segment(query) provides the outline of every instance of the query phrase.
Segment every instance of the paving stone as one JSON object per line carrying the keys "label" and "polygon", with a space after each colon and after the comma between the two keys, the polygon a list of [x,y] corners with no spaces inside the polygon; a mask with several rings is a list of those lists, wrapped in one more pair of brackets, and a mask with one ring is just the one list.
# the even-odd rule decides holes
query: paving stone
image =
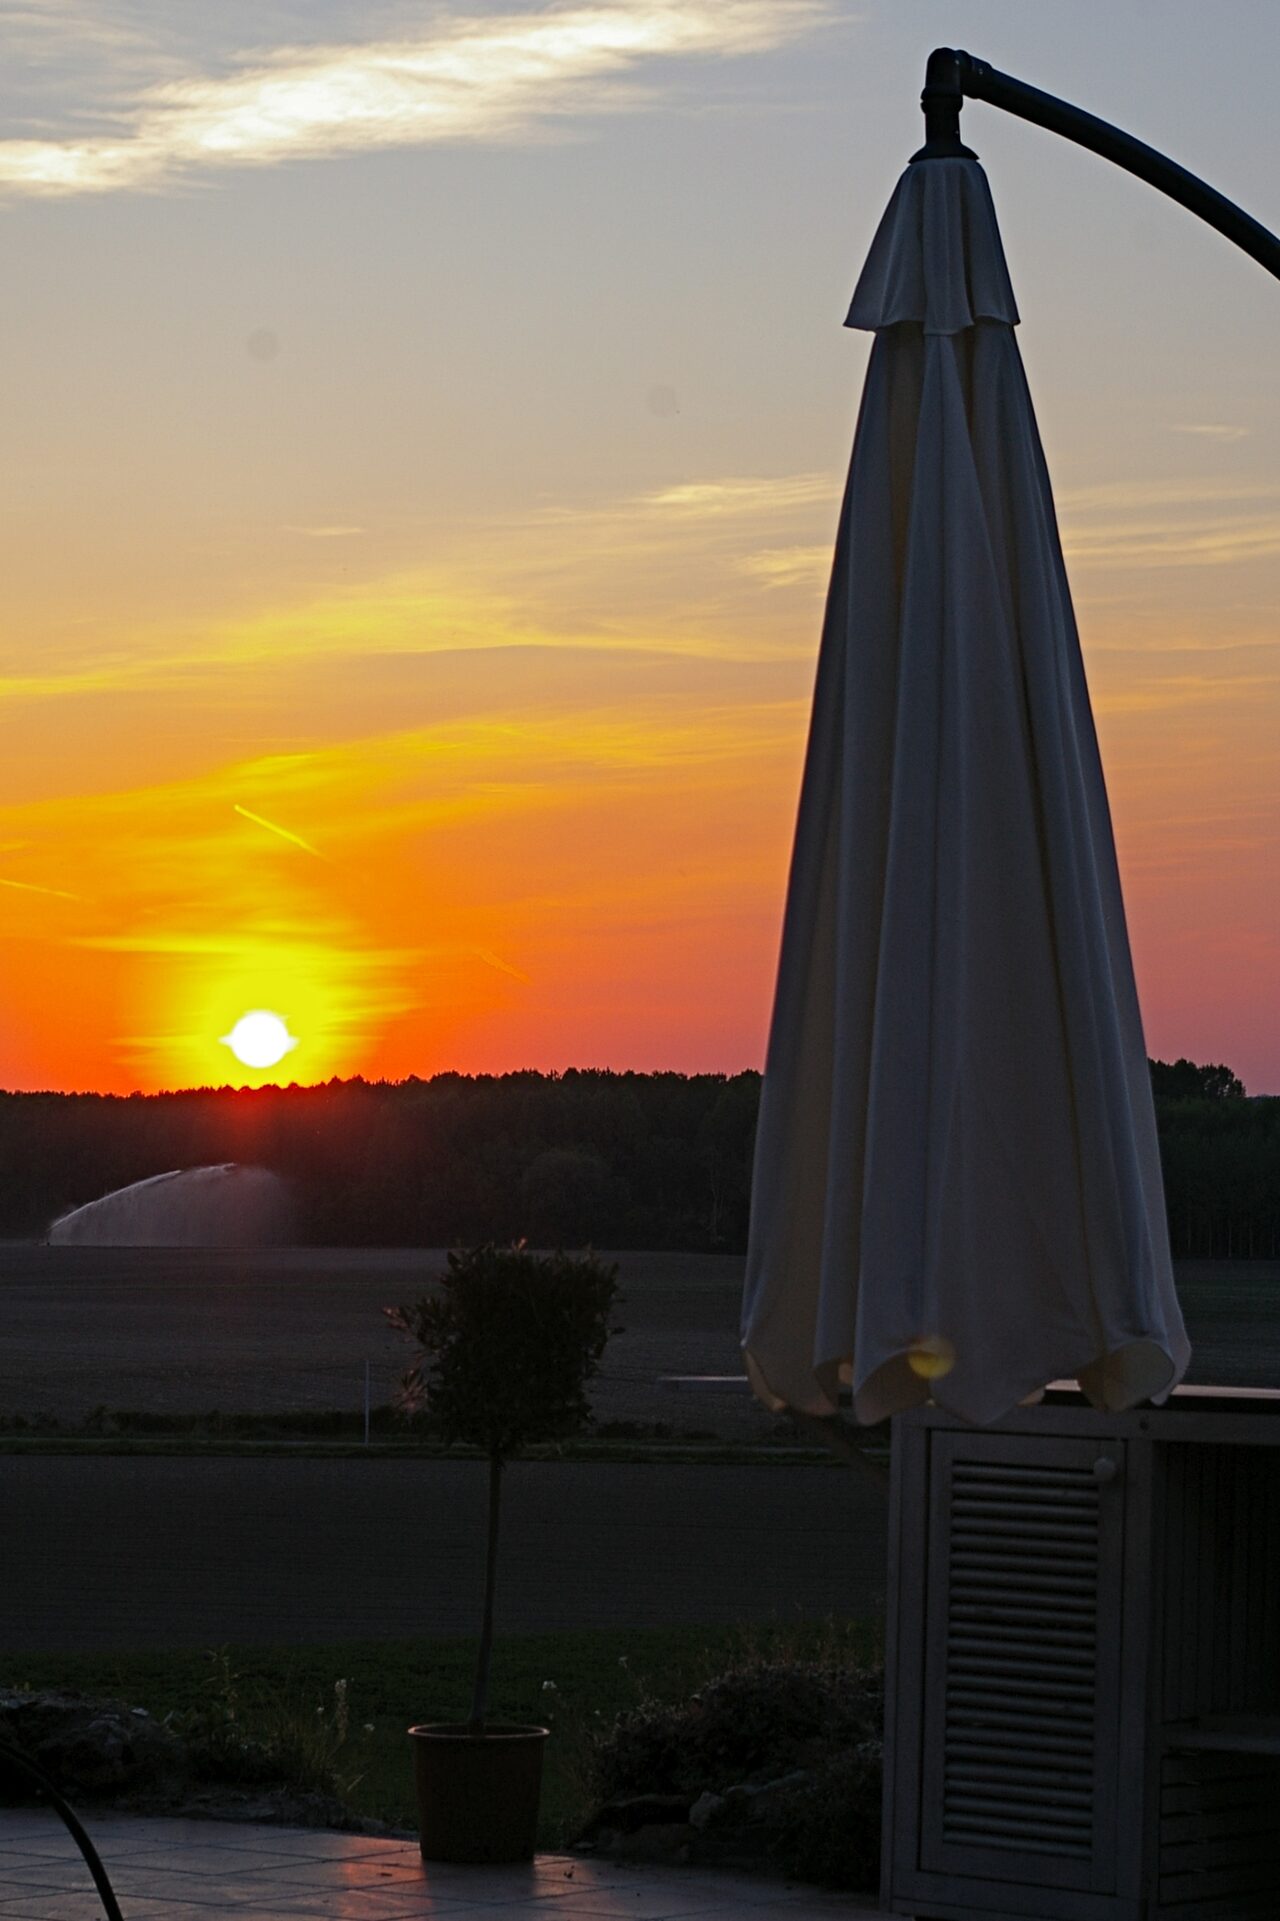
{"label": "paving stone", "polygon": [[[846,1898],[739,1875],[600,1862],[572,1855],[540,1855],[531,1863],[496,1868],[423,1863],[413,1842],[309,1831],[130,1817],[91,1822],[89,1832],[100,1850],[128,1921],[216,1921],[220,1915],[240,1921],[452,1921],[455,1916],[496,1921],[689,1921],[736,1917],[764,1921],[888,1921]],[[82,1859],[55,1817],[0,1810],[0,1921],[100,1921],[101,1907]]]}

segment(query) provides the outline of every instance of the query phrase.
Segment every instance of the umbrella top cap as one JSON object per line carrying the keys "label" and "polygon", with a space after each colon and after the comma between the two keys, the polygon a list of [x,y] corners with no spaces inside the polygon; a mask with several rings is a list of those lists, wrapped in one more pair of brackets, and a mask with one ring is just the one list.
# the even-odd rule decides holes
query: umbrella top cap
{"label": "umbrella top cap", "polygon": [[987,320],[1016,326],[1019,319],[986,175],[977,160],[969,158],[932,158],[909,165],[899,181],[875,235],[853,297],[846,325],[872,331],[906,322],[919,324],[926,334],[956,334]]}

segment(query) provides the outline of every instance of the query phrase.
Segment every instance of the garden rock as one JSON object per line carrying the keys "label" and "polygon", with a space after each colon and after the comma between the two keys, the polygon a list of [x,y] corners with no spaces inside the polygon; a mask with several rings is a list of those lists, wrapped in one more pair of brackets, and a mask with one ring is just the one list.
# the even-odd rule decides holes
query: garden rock
{"label": "garden rock", "polygon": [[[70,1802],[110,1802],[131,1812],[384,1834],[392,1831],[385,1824],[354,1817],[335,1796],[273,1783],[246,1785],[208,1779],[201,1755],[145,1709],[68,1692],[26,1692],[0,1689],[0,1744],[17,1749],[43,1771]],[[16,1799],[35,1801],[40,1798],[36,1786],[0,1764],[0,1781]]]}
{"label": "garden rock", "polygon": [[696,1830],[705,1830],[727,1806],[726,1796],[705,1790],[694,1803],[689,1813],[689,1822]]}
{"label": "garden rock", "polygon": [[0,1741],[28,1756],[66,1795],[96,1797],[153,1788],[184,1773],[187,1757],[182,1740],[143,1709],[60,1691],[28,1692],[0,1690]]}
{"label": "garden rock", "polygon": [[814,1778],[810,1769],[795,1769],[775,1778],[735,1784],[726,1789],[721,1799],[723,1805],[747,1803],[750,1818],[764,1818],[772,1805],[796,1790],[809,1786]]}
{"label": "garden rock", "polygon": [[688,1862],[696,1831],[686,1822],[653,1822],[628,1832],[616,1830],[603,1830],[598,1838],[601,1851],[616,1860],[661,1864],[682,1864]]}
{"label": "garden rock", "polygon": [[685,1794],[650,1793],[616,1798],[604,1804],[597,1812],[593,1826],[599,1830],[628,1834],[649,1826],[687,1823],[692,1796]]}
{"label": "garden rock", "polygon": [[649,1793],[615,1798],[600,1807],[582,1840],[586,1845],[610,1858],[653,1863],[685,1863],[690,1857],[690,1846],[697,1832],[689,1820],[691,1796],[685,1793]]}

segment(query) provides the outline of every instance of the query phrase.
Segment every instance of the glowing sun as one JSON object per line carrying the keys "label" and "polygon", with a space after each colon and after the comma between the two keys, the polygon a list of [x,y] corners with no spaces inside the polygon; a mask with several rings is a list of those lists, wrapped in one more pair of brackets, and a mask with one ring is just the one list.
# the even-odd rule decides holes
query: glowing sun
{"label": "glowing sun", "polygon": [[227,1045],[242,1064],[253,1069],[265,1069],[275,1065],[299,1042],[289,1032],[286,1022],[276,1014],[263,1010],[255,1010],[245,1014],[237,1021],[229,1034],[220,1037],[222,1044]]}

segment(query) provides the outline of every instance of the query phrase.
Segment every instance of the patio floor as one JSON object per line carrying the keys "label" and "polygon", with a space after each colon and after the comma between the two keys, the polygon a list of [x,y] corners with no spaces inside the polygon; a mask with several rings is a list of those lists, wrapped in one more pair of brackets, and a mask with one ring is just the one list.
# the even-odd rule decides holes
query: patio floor
{"label": "patio floor", "polygon": [[[880,1921],[876,1912],[848,1897],[730,1874],[599,1863],[577,1856],[541,1855],[528,1867],[483,1868],[423,1863],[414,1842],[261,1826],[92,1814],[85,1823],[113,1884],[124,1921],[210,1921],[218,1914],[234,1914],[238,1921],[357,1921],[422,1921],[435,1916],[550,1917],[646,1921],[745,1915],[756,1921]],[[82,1857],[58,1817],[35,1810],[0,1811],[0,1921],[102,1921],[102,1906]]]}

